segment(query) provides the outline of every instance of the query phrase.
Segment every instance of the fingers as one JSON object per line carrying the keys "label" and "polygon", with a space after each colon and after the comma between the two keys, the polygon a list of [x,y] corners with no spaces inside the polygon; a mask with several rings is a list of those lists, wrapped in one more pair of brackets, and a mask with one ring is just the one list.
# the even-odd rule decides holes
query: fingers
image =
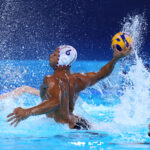
{"label": "fingers", "polygon": [[[9,118],[7,121],[7,122],[11,122],[10,125],[12,125],[15,124],[14,127],[16,127],[21,120],[21,117],[20,116],[14,113],[9,114],[7,117]],[[9,117],[10,117],[10,118]],[[11,121],[12,121],[12,122]]]}
{"label": "fingers", "polygon": [[20,121],[19,119],[17,122],[16,120],[16,124],[13,126],[16,127]]}
{"label": "fingers", "polygon": [[11,120],[9,121],[13,120],[10,124],[11,125],[15,124],[14,127],[16,127],[21,120],[21,118],[19,117],[14,120],[12,119],[16,118],[14,117],[8,120]]}
{"label": "fingers", "polygon": [[13,125],[13,124],[18,122],[20,120],[17,118],[12,122],[9,124],[12,125]]}
{"label": "fingers", "polygon": [[13,117],[11,117],[11,118],[6,121],[9,122],[17,117],[15,116]]}
{"label": "fingers", "polygon": [[[124,50],[122,52],[124,56],[126,56],[130,54],[132,50],[132,45],[130,43],[129,46],[122,49]],[[125,44],[126,46],[126,43]]]}
{"label": "fingers", "polygon": [[131,51],[130,50],[126,50],[122,52],[124,56],[125,56],[129,55]]}
{"label": "fingers", "polygon": [[131,52],[133,49],[133,47],[130,43],[130,47],[129,48]]}
{"label": "fingers", "polygon": [[123,50],[125,50],[127,46],[127,45],[126,41],[123,47]]}
{"label": "fingers", "polygon": [[114,44],[114,51],[118,53],[120,52],[117,48],[117,44]]}
{"label": "fingers", "polygon": [[128,47],[127,48],[127,44],[125,41],[125,43],[121,51],[120,52],[117,48],[117,46],[118,45],[114,44],[114,52],[113,56],[117,58],[122,58],[130,54],[132,50],[132,46],[130,43]]}
{"label": "fingers", "polygon": [[118,49],[116,48],[116,44],[114,44],[114,50]]}
{"label": "fingers", "polygon": [[129,54],[130,54],[132,50],[132,46],[130,44],[129,47],[126,51],[128,55]]}
{"label": "fingers", "polygon": [[6,117],[8,117],[12,116],[16,114],[18,109],[20,109],[20,107],[19,107],[15,109],[14,109],[13,113],[10,114]]}
{"label": "fingers", "polygon": [[10,122],[10,125],[13,125],[14,123],[15,128],[21,120],[25,119],[26,116],[25,113],[24,109],[20,108],[22,107],[17,107],[19,108],[14,109],[13,113],[11,113],[6,117],[8,118],[7,122]]}
{"label": "fingers", "polygon": [[127,43],[126,41],[123,47],[123,51],[124,50],[128,51],[126,50],[132,50],[132,45],[130,43],[128,47],[127,45]]}
{"label": "fingers", "polygon": [[14,114],[15,113],[10,113],[12,114],[7,115],[7,117],[13,116]]}
{"label": "fingers", "polygon": [[131,44],[129,44],[128,50],[131,51],[133,50],[133,45]]}

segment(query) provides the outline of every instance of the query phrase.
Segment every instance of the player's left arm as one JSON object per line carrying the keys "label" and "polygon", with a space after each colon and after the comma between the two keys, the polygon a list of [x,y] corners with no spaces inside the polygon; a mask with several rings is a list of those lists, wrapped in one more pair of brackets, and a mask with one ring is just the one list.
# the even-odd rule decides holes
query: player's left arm
{"label": "player's left arm", "polygon": [[89,86],[92,86],[93,85],[100,80],[110,75],[113,70],[115,65],[119,59],[124,57],[130,54],[130,53],[132,49],[131,45],[127,50],[125,45],[122,51],[118,51],[116,47],[116,45],[115,45],[113,57],[113,59],[100,69],[97,73],[93,72],[91,72],[83,74],[75,74],[78,86],[78,91],[79,91],[83,90]]}
{"label": "player's left arm", "polygon": [[[100,80],[108,76],[112,73],[113,70],[115,65],[119,59],[125,57],[131,53],[132,49],[132,48],[130,45],[128,49],[126,49],[126,45],[124,46],[122,51],[118,51],[116,47],[116,44],[114,47],[114,52],[112,60],[110,61],[104,66],[96,73],[95,74],[91,79],[92,82],[91,83],[92,85],[99,81]],[[89,72],[89,74],[87,73],[88,76],[91,76]]]}
{"label": "player's left arm", "polygon": [[114,45],[114,50],[113,59],[99,70],[96,74],[97,78],[98,76],[98,82],[101,78],[102,79],[110,75],[113,70],[115,65],[119,59],[125,57],[131,53],[132,49],[131,44],[128,48],[127,50],[126,44],[125,44],[122,51],[118,51],[116,47],[116,45]]}

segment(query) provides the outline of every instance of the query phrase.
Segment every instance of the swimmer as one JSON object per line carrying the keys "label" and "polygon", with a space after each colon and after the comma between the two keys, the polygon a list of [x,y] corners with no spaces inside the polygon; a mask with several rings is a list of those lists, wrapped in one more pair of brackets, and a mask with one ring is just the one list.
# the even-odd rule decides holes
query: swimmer
{"label": "swimmer", "polygon": [[116,46],[114,46],[114,52],[112,60],[104,66],[96,73],[92,72],[86,73],[78,73],[70,74],[70,68],[73,63],[77,57],[77,51],[71,46],[66,45],[62,45],[57,48],[50,56],[49,61],[51,67],[53,68],[54,72],[52,75],[48,75],[43,79],[43,83],[41,86],[40,91],[36,89],[26,86],[19,88],[14,91],[7,94],[1,96],[1,98],[6,98],[6,97],[15,95],[15,98],[25,92],[28,92],[35,95],[40,95],[42,101],[39,105],[29,108],[25,109],[20,107],[14,109],[14,111],[8,115],[8,122],[12,125],[17,126],[19,122],[31,116],[45,114],[49,117],[54,119],[57,122],[64,124],[68,124],[70,129],[84,129],[86,130],[90,128],[88,121],[73,114],[74,107],[77,99],[80,92],[88,87],[93,85],[102,79],[110,75],[117,61],[121,58],[126,56],[131,53],[132,47],[130,46],[126,51],[125,46],[121,52],[117,50]]}

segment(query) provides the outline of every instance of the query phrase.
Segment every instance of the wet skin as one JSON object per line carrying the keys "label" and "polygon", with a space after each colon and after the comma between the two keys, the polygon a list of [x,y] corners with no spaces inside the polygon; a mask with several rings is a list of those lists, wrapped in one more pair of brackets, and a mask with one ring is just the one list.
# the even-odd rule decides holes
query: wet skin
{"label": "wet skin", "polygon": [[55,50],[53,54],[51,54],[49,59],[50,65],[54,70],[54,71],[53,75],[49,75],[44,78],[43,83],[41,86],[40,91],[40,95],[42,99],[42,103],[34,107],[26,109],[19,107],[15,109],[14,109],[13,113],[9,114],[8,117],[10,117],[7,122],[11,122],[11,126],[13,124],[17,125],[20,121],[25,119],[29,117],[29,116],[36,115],[45,114],[48,116],[46,117],[54,118],[55,121],[64,124],[68,124],[70,128],[73,128],[75,124],[78,120],[78,116],[75,116],[73,113],[74,107],[77,99],[80,92],[81,91],[88,87],[93,85],[100,80],[108,76],[112,71],[114,67],[114,66],[119,59],[126,56],[131,52],[132,48],[130,46],[127,51],[124,46],[124,48],[121,52],[117,50],[115,46],[113,59],[96,73],[92,72],[82,74],[80,73],[71,74],[70,71],[70,66],[66,67],[62,66],[56,67],[59,53],[58,54],[58,49]]}

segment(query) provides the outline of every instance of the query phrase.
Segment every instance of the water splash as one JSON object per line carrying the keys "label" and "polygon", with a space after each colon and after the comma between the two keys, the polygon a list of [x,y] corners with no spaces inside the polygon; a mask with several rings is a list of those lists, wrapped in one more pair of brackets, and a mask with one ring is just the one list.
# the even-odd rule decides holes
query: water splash
{"label": "water splash", "polygon": [[146,20],[144,16],[144,14],[142,15],[136,15],[131,17],[131,16],[128,17],[124,19],[124,23],[125,22],[123,25],[122,30],[124,32],[130,33],[129,34],[132,38],[134,42],[134,49],[133,53],[135,54],[135,60],[137,61],[139,58],[138,54],[139,55],[140,55],[141,47],[144,42],[144,34],[146,34],[147,26]]}
{"label": "water splash", "polygon": [[150,85],[150,74],[146,68],[145,68],[142,60],[139,55],[140,55],[140,53],[141,47],[144,41],[144,34],[146,30],[146,25],[147,27],[146,21],[144,17],[144,15],[135,15],[137,16],[130,17],[125,19],[126,22],[123,25],[122,31],[130,34],[134,42],[133,52],[132,55],[122,60],[122,68],[128,67],[128,72],[124,75],[121,71],[120,73],[121,77],[123,80],[123,85],[122,83],[123,90],[123,94],[120,98],[121,103],[116,107],[115,112],[115,122],[130,125],[138,125],[146,123],[147,120],[150,115],[149,109],[150,107],[150,100],[149,102],[150,97],[150,93],[149,89]]}
{"label": "water splash", "polygon": [[[122,96],[119,97],[121,102],[115,108],[106,106],[102,106],[95,107],[86,103],[79,103],[80,106],[75,109],[77,114],[89,119],[93,121],[90,122],[96,122],[95,124],[93,123],[94,130],[106,131],[113,132],[117,132],[125,138],[124,134],[121,133],[120,130],[124,130],[124,127],[128,127],[129,130],[131,130],[128,125],[139,125],[145,123],[150,114],[149,113],[149,101],[150,95],[149,91],[150,83],[147,81],[150,81],[150,77],[149,73],[145,68],[143,64],[142,60],[139,56],[140,49],[143,41],[143,30],[145,30],[145,21],[143,16],[135,16],[129,18],[125,23],[122,30],[130,33],[134,41],[134,49],[132,57],[125,58],[122,62],[122,68],[124,68],[123,65],[129,68],[128,74],[123,74],[121,70],[119,77],[123,79],[123,83],[121,85],[124,90],[123,91]],[[12,132],[18,134],[24,131],[23,135],[24,134],[31,135],[35,132],[37,136],[42,135],[49,136],[48,130],[53,131],[53,135],[62,133],[63,124],[60,128],[55,122],[50,121],[50,124],[48,124],[49,121],[50,120],[40,116],[38,119],[32,117],[22,123],[25,126],[17,126],[20,128],[14,129],[9,127],[5,120],[8,113],[12,112],[14,108],[19,106],[23,107],[27,101],[24,97],[17,103],[12,100],[4,101],[3,100],[4,104],[0,106],[2,110],[1,114],[2,122],[1,126],[3,131],[3,135],[9,134]],[[115,84],[111,82],[111,78],[107,81],[108,83],[104,82],[102,86],[107,90],[111,87],[113,88]],[[113,109],[114,110],[114,118],[109,119],[113,114],[109,116],[109,115],[106,116],[106,112],[113,113]],[[118,78],[118,74],[114,71],[114,75],[112,79]],[[30,134],[28,131],[29,127],[34,129]],[[99,88],[95,88],[99,90],[101,94],[106,95]],[[27,96],[30,100],[34,101],[31,96]],[[66,131],[70,131],[67,126],[64,132]],[[110,119],[110,122],[114,120],[115,121],[111,123],[107,123]],[[27,73],[23,69],[24,75]],[[121,122],[124,126],[120,127]],[[131,66],[130,62],[135,65]],[[40,68],[41,64],[37,67]],[[33,102],[29,102],[30,105]],[[98,120],[94,119],[98,117]],[[55,127],[57,127],[57,133]],[[20,75],[18,78],[21,79]],[[54,127],[51,128],[52,124]],[[117,82],[119,80],[114,80]],[[19,72],[17,75],[21,73]],[[19,70],[20,72],[20,67]],[[35,70],[34,71],[36,74]]]}
{"label": "water splash", "polygon": [[18,26],[19,22],[17,17],[17,13],[20,7],[20,5],[19,3],[14,1],[15,0],[3,0],[2,2],[1,0],[0,13],[0,31],[0,53],[1,51],[0,57],[4,59],[7,58],[7,59],[9,58],[10,59],[14,51],[13,46],[14,46],[14,42],[13,44],[12,40],[15,33],[18,29]]}
{"label": "water splash", "polygon": [[[37,96],[34,96],[26,93],[16,99],[9,98],[1,100],[0,103],[0,115],[1,123],[0,121],[1,131],[1,136],[11,137],[18,135],[21,137],[29,137],[27,136],[36,137],[48,137],[59,134],[62,134],[70,129],[69,128],[67,125],[58,124],[52,119],[47,118],[45,115],[43,115],[31,117],[19,123],[19,124],[16,129],[12,126],[10,126],[8,122],[5,121],[9,118],[5,117],[12,112],[13,112],[14,108],[18,107],[22,106],[21,107],[25,108],[32,107],[41,103],[41,99]],[[56,129],[57,127],[57,131],[56,133]],[[48,132],[49,131],[51,132]]]}

